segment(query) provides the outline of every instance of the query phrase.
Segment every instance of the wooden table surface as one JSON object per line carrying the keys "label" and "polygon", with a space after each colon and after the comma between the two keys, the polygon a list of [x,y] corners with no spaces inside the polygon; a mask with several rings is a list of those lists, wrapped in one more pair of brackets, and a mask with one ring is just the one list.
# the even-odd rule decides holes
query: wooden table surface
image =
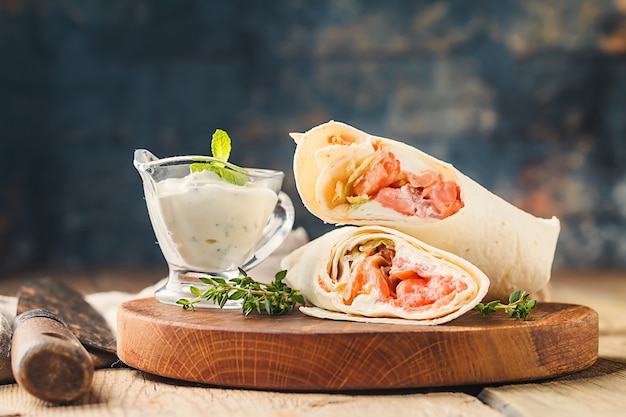
{"label": "wooden table surface", "polygon": [[[511,384],[499,386],[469,386],[424,390],[413,390],[358,393],[297,393],[231,389],[193,384],[170,380],[127,368],[97,370],[92,392],[73,405],[56,406],[44,403],[32,397],[16,384],[0,385],[0,416],[190,416],[194,415],[229,416],[336,416],[340,415],[371,416],[522,416],[626,416],[626,285],[626,271],[555,271],[550,291],[552,301],[582,304],[593,308],[599,313],[600,325],[599,359],[594,365],[584,371],[540,382]],[[110,290],[134,292],[152,284],[166,274],[163,270],[124,270],[120,271],[34,271],[0,277],[0,295],[14,295],[21,281],[27,278],[44,275],[63,280],[86,294]]]}

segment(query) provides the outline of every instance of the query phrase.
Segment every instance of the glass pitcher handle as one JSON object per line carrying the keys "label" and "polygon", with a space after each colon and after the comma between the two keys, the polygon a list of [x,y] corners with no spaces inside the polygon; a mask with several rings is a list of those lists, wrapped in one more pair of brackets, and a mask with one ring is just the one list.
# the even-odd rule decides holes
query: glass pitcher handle
{"label": "glass pitcher handle", "polygon": [[270,220],[264,229],[259,242],[253,252],[253,256],[242,268],[246,271],[254,267],[267,258],[282,244],[292,229],[295,220],[295,216],[293,204],[289,196],[281,190],[278,195],[278,201]]}

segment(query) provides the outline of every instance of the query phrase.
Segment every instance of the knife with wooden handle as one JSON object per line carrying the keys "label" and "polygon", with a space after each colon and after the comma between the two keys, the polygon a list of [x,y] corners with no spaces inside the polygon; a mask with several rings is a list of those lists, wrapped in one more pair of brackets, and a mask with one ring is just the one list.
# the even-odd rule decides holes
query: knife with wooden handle
{"label": "knife with wooden handle", "polygon": [[12,318],[0,308],[0,383],[9,382],[14,380],[10,364],[10,350],[12,330]]}
{"label": "knife with wooden handle", "polygon": [[40,309],[28,311],[17,316],[14,322],[11,352],[11,366],[14,378],[21,387],[34,396],[45,401],[55,403],[68,403],[76,400],[89,391],[93,383],[94,367],[89,354],[77,338],[60,319],[49,311]]}
{"label": "knife with wooden handle", "polygon": [[17,317],[14,322],[11,349],[11,366],[14,378],[24,389],[36,397],[52,403],[65,403],[75,401],[90,390],[93,378],[94,369],[109,366],[117,360],[115,338],[103,317],[78,292],[59,281],[46,278],[29,281],[21,286],[18,293]]}

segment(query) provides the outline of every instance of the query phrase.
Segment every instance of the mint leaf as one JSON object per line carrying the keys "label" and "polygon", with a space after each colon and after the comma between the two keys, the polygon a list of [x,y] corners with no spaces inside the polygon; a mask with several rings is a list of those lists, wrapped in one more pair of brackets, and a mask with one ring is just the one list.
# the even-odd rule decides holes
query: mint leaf
{"label": "mint leaf", "polygon": [[206,170],[211,170],[211,166],[209,163],[199,162],[197,163],[192,163],[190,166],[190,172],[194,173],[199,172]]}
{"label": "mint leaf", "polygon": [[224,168],[220,167],[214,167],[217,169],[213,170],[222,178],[228,182],[232,184],[241,186],[245,185],[247,181],[247,177],[245,174]]}
{"label": "mint leaf", "polygon": [[230,156],[231,148],[231,140],[229,136],[225,131],[217,128],[212,137],[211,147],[212,155],[215,158],[222,160],[226,162]]}
{"label": "mint leaf", "polygon": [[[245,185],[247,181],[247,177],[244,170],[240,168],[240,172],[231,167],[227,167],[222,163],[214,161],[198,162],[190,165],[190,172],[194,173],[206,170],[212,171],[231,184],[241,186]],[[228,134],[223,130],[217,128],[212,137],[211,146],[212,156],[226,163],[231,153],[231,140]]]}
{"label": "mint leaf", "polygon": [[247,180],[247,176],[242,172],[238,172],[228,168],[221,164],[218,164],[214,162],[198,162],[190,165],[190,171],[193,173],[200,172],[206,170],[213,172],[226,181],[234,185],[242,186],[246,184]]}

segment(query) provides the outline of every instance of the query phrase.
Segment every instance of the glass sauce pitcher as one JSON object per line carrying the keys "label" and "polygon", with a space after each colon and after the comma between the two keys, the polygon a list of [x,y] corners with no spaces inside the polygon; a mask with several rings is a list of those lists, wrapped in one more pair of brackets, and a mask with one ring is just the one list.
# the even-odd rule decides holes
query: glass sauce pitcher
{"label": "glass sauce pitcher", "polygon": [[[264,260],[283,243],[294,224],[294,208],[289,196],[281,190],[284,172],[265,169],[242,168],[207,156],[179,156],[160,159],[147,150],[139,149],[134,152],[134,165],[142,178],[145,197],[150,219],[158,242],[169,268],[166,284],[155,292],[155,297],[161,302],[172,305],[182,298],[195,298],[188,288],[193,285],[201,289],[207,286],[197,278],[204,276],[220,277],[228,279],[239,276],[238,268],[248,270]],[[203,300],[197,307],[219,307],[209,301]],[[224,307],[241,307],[241,301],[228,301]],[[192,170],[192,163],[196,167],[205,165],[210,169]]]}

